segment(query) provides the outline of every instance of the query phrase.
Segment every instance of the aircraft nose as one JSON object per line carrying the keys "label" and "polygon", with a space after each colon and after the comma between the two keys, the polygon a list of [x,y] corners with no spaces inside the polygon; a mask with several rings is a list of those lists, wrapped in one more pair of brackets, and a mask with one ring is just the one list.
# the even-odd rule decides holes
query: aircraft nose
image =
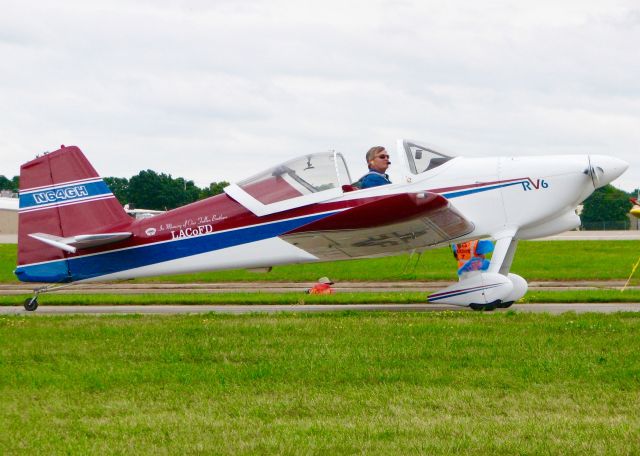
{"label": "aircraft nose", "polygon": [[628,169],[629,165],[626,161],[614,157],[599,155],[589,155],[590,169],[588,173],[592,176],[593,181],[596,188],[601,188],[608,184],[620,176]]}

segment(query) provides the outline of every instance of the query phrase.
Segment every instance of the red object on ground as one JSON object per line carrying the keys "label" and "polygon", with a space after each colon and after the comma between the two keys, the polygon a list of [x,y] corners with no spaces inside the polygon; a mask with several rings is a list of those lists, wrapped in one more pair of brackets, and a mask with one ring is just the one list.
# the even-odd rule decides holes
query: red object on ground
{"label": "red object on ground", "polygon": [[309,290],[309,294],[332,294],[333,290],[331,289],[330,284],[320,283],[319,283],[315,285],[310,289]]}

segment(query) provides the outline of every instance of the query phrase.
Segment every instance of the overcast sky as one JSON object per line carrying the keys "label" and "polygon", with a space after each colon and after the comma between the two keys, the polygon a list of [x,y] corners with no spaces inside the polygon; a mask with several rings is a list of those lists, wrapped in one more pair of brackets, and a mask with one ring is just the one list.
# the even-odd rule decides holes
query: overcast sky
{"label": "overcast sky", "polygon": [[326,1],[117,1],[101,2],[66,0],[55,2],[0,0],[0,175],[18,175],[20,164],[62,144],[79,146],[102,176],[130,177],[147,168],[194,180],[200,187],[219,180],[236,181],[297,155],[334,149],[347,156],[354,180],[365,172],[364,154],[371,145],[385,145],[394,156],[396,138],[421,139],[459,155],[471,156],[584,153],[613,155],[630,162],[630,170],[613,184],[628,191],[640,186],[640,1],[546,1]]}

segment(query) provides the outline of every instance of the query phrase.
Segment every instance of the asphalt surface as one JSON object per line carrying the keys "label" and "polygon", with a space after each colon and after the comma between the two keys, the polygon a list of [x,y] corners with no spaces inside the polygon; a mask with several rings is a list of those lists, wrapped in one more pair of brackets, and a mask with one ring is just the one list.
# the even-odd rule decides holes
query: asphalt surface
{"label": "asphalt surface", "polygon": [[[151,293],[156,294],[185,293],[192,294],[207,294],[237,292],[269,292],[273,293],[292,292],[302,292],[312,286],[314,282],[240,282],[218,283],[188,283],[184,284],[168,283],[105,283],[77,284],[54,291],[58,294],[147,294]],[[450,285],[451,281],[414,282],[402,281],[398,282],[339,282],[332,286],[339,293],[351,292],[432,292]],[[567,281],[550,282],[533,281],[529,283],[529,290],[576,290],[621,289],[626,281]],[[30,294],[39,284],[0,284],[0,295],[17,295]],[[627,289],[638,289],[640,286],[627,286]]]}
{"label": "asphalt surface", "polygon": [[[345,311],[352,311],[423,312],[446,311],[473,312],[470,308],[447,305],[419,304],[346,304],[344,305],[130,305],[108,306],[49,306],[43,305],[33,312],[28,312],[21,306],[12,306],[0,307],[0,315],[52,315],[75,314],[85,315],[92,314],[150,314],[163,315],[212,313],[236,315],[240,314],[261,313],[271,314],[283,312],[304,313],[315,313]],[[498,309],[492,312],[503,312],[511,310],[518,312],[559,314],[567,312],[588,313],[640,312],[640,303],[604,303],[600,304],[588,303],[551,303],[547,304],[516,304],[508,309]]]}
{"label": "asphalt surface", "polygon": [[[0,306],[0,315],[15,314],[47,315],[58,314],[185,314],[209,312],[231,314],[293,312],[303,312],[312,313],[338,311],[382,311],[405,312],[460,311],[471,311],[469,308],[449,305],[422,303],[418,304],[333,304],[311,305],[138,305],[46,306],[46,295],[41,298],[41,304],[36,312],[26,312],[22,306]],[[144,294],[197,293],[208,294],[238,292],[296,292],[301,293],[313,283],[269,283],[243,282],[239,283],[175,284],[151,283],[142,284],[122,283],[106,283],[80,284],[59,290],[54,293],[111,294]],[[547,304],[517,304],[509,308],[518,312],[547,312],[553,314],[568,312],[582,313],[587,312],[609,313],[623,311],[640,312],[640,303],[549,303]],[[428,293],[446,286],[451,282],[342,282],[333,286],[337,293],[365,291],[374,292],[408,291]],[[529,290],[622,289],[624,281],[573,281],[571,282],[530,282]],[[0,288],[0,295],[30,295],[34,285],[17,284],[11,285],[2,284]]]}

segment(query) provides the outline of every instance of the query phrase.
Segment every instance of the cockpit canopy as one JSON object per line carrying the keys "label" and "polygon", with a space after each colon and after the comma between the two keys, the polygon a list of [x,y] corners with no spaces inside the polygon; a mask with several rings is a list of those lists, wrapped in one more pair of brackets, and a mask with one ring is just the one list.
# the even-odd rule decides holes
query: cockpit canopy
{"label": "cockpit canopy", "polygon": [[[294,159],[237,183],[242,189],[263,204],[269,204],[314,193],[336,188],[341,189],[342,184],[348,184],[350,180],[348,171],[342,155],[334,152],[324,152],[312,154]],[[344,181],[340,177],[344,177]]]}
{"label": "cockpit canopy", "polygon": [[417,144],[415,141],[409,140],[402,140],[403,150],[406,159],[409,170],[412,174],[420,174],[435,168],[445,163],[455,157],[446,155],[433,149],[433,148]]}
{"label": "cockpit canopy", "polygon": [[225,192],[257,215],[265,215],[290,209],[334,198],[342,194],[342,185],[350,185],[351,179],[344,158],[340,153],[331,151],[311,154],[296,158],[262,172],[240,182],[226,187]]}
{"label": "cockpit canopy", "polygon": [[[343,155],[333,151],[305,155],[283,163],[235,184],[230,185],[224,189],[225,193],[237,201],[255,214],[261,216],[284,211],[336,198],[342,195],[344,191],[353,190],[351,178]],[[432,170],[454,158],[412,140],[398,140],[398,151],[406,165],[408,172],[416,175]]]}

